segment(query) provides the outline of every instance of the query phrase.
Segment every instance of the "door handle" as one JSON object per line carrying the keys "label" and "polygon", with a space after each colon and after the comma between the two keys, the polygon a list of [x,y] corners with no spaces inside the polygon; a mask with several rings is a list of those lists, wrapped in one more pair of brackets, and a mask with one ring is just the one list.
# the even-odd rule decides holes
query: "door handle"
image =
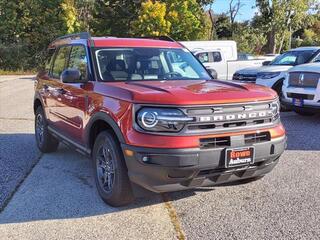
{"label": "door handle", "polygon": [[59,94],[63,94],[62,95],[67,93],[67,91],[62,88],[58,88],[57,91]]}
{"label": "door handle", "polygon": [[48,92],[49,88],[49,86],[45,84],[43,86],[44,91],[47,92]]}

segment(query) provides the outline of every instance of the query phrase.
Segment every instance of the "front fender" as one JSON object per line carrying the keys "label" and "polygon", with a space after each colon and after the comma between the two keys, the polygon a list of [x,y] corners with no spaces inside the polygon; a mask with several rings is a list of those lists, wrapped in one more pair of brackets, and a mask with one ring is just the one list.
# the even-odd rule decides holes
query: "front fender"
{"label": "front fender", "polygon": [[125,143],[125,140],[120,128],[114,119],[108,114],[104,112],[98,112],[96,113],[95,113],[91,116],[89,121],[86,125],[85,129],[84,130],[84,137],[86,145],[87,146],[89,147],[90,145],[90,131],[92,127],[95,122],[101,120],[107,123],[115,133],[120,143]]}

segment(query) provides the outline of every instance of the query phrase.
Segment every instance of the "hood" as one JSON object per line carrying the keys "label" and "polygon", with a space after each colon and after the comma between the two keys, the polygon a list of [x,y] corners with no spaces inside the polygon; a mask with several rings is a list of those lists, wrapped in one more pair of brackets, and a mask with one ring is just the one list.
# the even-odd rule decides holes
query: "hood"
{"label": "hood", "polygon": [[110,82],[106,83],[98,82],[95,91],[99,92],[104,95],[136,103],[147,103],[165,105],[202,105],[211,104],[232,103],[269,100],[276,98],[277,94],[272,90],[266,87],[250,84],[211,80],[210,81],[194,80],[177,80],[173,81],[142,81],[120,82]]}
{"label": "hood", "polygon": [[316,62],[318,63],[312,63],[300,65],[294,67],[290,69],[290,72],[311,72],[320,73],[320,63]]}
{"label": "hood", "polygon": [[270,66],[253,67],[245,68],[238,71],[237,72],[237,73],[244,74],[256,74],[262,72],[285,72],[289,69],[293,67],[288,65],[275,66],[269,65]]}

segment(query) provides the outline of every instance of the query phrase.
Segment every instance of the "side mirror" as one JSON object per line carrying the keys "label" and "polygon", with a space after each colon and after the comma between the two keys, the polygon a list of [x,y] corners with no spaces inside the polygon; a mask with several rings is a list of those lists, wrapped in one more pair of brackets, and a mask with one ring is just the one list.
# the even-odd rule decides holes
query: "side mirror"
{"label": "side mirror", "polygon": [[213,69],[207,69],[207,71],[209,74],[210,75],[211,75],[213,79],[217,79],[218,77],[218,76],[217,72]]}
{"label": "side mirror", "polygon": [[77,69],[67,69],[63,71],[60,78],[63,83],[83,83],[87,82],[87,79],[83,78],[81,75],[80,71]]}
{"label": "side mirror", "polygon": [[268,65],[272,62],[270,61],[265,61],[261,63],[263,64],[261,65],[266,66]]}

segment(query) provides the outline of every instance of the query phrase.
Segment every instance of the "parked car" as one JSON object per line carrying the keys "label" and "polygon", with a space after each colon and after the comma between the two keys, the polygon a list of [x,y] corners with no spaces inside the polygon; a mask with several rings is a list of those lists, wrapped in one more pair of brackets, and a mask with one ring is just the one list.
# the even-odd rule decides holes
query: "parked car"
{"label": "parked car", "polygon": [[280,55],[270,62],[268,61],[263,63],[264,66],[258,67],[245,68],[236,72],[233,76],[233,80],[244,82],[248,82],[255,83],[269,87],[273,89],[281,96],[282,92],[282,87],[286,72],[292,67],[301,64],[314,62],[320,59],[320,47],[300,47],[286,52]]}
{"label": "parked car", "polygon": [[305,64],[294,67],[289,70],[285,78],[283,86],[283,96],[282,101],[288,108],[293,110],[297,113],[301,115],[313,115],[316,113],[320,113],[320,57],[316,63]]}
{"label": "parked car", "polygon": [[235,41],[190,41],[186,42],[181,42],[184,46],[190,50],[202,63],[208,70],[215,72],[219,80],[232,80],[233,75],[237,70],[242,69],[248,67],[256,67],[261,66],[265,59],[243,60],[238,60],[237,46]]}
{"label": "parked car", "polygon": [[44,71],[39,72],[36,78],[34,103],[35,121],[35,135],[38,148],[44,153],[56,151],[60,141],[92,159],[94,177],[99,194],[104,201],[113,206],[120,206],[130,203],[134,198],[132,182],[154,192],[167,192],[246,179],[254,180],[270,172],[278,162],[286,144],[285,130],[280,121],[278,97],[275,92],[265,87],[248,84],[242,84],[213,80],[201,63],[186,49],[176,41],[168,40],[99,37],[95,38],[85,33],[63,36],[50,44],[49,49],[52,54]]}

